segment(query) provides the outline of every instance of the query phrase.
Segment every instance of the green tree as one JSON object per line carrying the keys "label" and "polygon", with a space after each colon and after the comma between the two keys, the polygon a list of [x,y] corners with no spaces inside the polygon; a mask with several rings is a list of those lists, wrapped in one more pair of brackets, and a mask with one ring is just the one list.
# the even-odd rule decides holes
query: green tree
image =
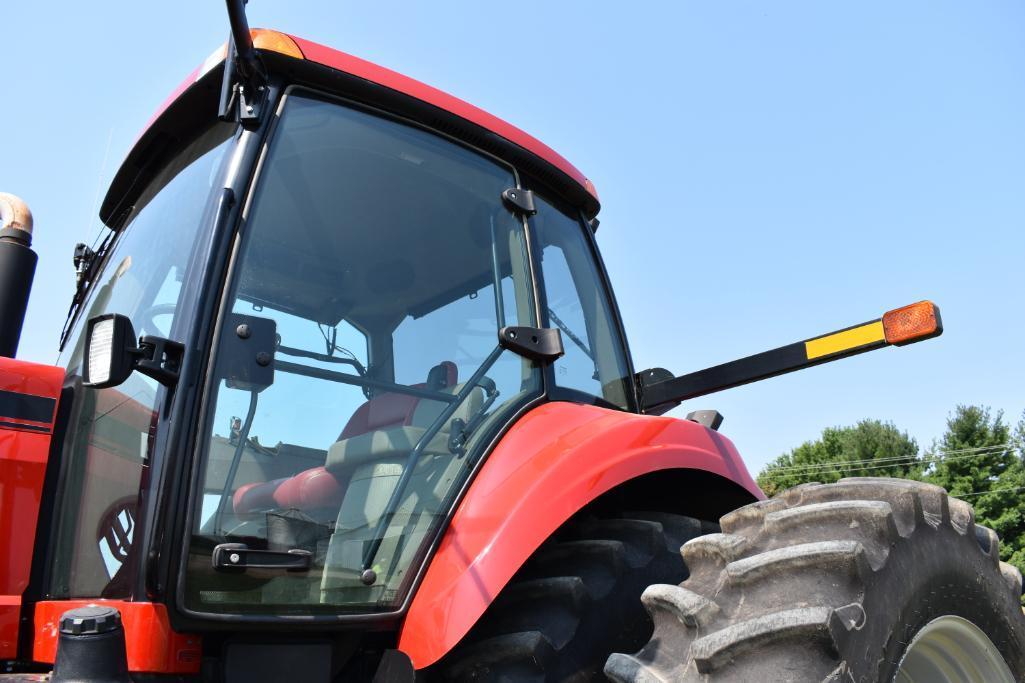
{"label": "green tree", "polygon": [[786,488],[808,482],[832,483],[843,477],[858,476],[883,476],[909,478],[920,478],[923,468],[916,441],[890,423],[877,420],[865,419],[853,426],[826,428],[819,440],[807,442],[771,462],[758,477],[758,483],[767,494],[773,495]]}
{"label": "green tree", "polygon": [[1025,410],[1014,432],[1017,452],[1016,460],[1001,477],[998,487],[989,496],[1000,496],[999,502],[1003,503],[1004,511],[1000,518],[993,521],[994,529],[1003,540],[1002,547],[1002,559],[1014,565],[1025,574]]}
{"label": "green tree", "polygon": [[[997,480],[1020,459],[1011,444],[1010,428],[1003,421],[1002,413],[998,412],[993,417],[987,407],[958,405],[947,421],[947,429],[939,443],[933,445],[926,457],[931,463],[925,479],[940,486],[956,497],[965,497],[976,506],[977,517],[992,511],[983,500],[971,500],[996,488]],[[988,519],[993,515],[985,514]]]}
{"label": "green tree", "polygon": [[[1012,435],[999,413],[991,420],[988,409],[960,406],[949,421],[943,443],[946,451],[958,446],[963,452],[946,455],[935,467],[927,479],[948,489],[953,495],[961,497],[974,506],[978,523],[993,529],[1001,539],[1001,559],[1012,564],[1025,574],[1025,465],[1022,448],[1025,443],[1025,412]],[[963,451],[968,448],[981,449],[976,451]]]}

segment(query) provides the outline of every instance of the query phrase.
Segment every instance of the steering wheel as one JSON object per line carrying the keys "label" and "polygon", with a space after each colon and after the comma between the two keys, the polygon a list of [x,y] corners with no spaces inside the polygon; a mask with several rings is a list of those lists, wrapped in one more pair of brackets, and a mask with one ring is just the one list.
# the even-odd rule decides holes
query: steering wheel
{"label": "steering wheel", "polygon": [[164,315],[172,315],[176,312],[177,308],[176,304],[167,303],[154,305],[141,312],[139,316],[141,327],[140,333],[148,333],[154,336],[168,338],[168,333],[164,330],[155,322],[155,318]]}
{"label": "steering wheel", "polygon": [[132,552],[138,514],[138,497],[130,496],[116,501],[106,509],[99,519],[96,531],[96,547],[102,559],[102,563],[110,578],[101,593],[101,597],[112,597],[121,595],[130,588],[131,567],[137,558]]}

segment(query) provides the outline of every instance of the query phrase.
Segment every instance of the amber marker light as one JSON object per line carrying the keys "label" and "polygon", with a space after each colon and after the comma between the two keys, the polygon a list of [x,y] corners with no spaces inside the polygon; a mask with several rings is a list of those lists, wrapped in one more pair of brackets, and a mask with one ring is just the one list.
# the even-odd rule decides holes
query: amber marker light
{"label": "amber marker light", "polygon": [[[276,31],[264,29],[252,29],[251,33],[255,48],[274,52],[298,59],[304,59],[304,55],[296,43],[290,36]],[[218,65],[227,57],[227,44],[223,44],[208,56],[197,70],[195,80],[197,81]]]}
{"label": "amber marker light", "polygon": [[304,55],[296,43],[290,36],[276,31],[264,29],[253,29],[251,33],[256,48],[275,52],[299,59],[304,59]]}
{"label": "amber marker light", "polygon": [[941,335],[943,329],[939,309],[931,301],[922,301],[913,304],[892,310],[883,315],[882,320],[886,344],[901,346]]}

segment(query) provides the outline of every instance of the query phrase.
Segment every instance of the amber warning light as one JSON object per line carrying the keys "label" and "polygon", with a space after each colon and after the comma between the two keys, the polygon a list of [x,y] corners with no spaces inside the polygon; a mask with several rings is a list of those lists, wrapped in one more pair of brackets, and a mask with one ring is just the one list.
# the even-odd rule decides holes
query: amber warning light
{"label": "amber warning light", "polygon": [[885,313],[882,318],[882,322],[886,343],[900,346],[939,336],[943,330],[939,309],[936,305],[929,301],[923,301],[895,309]]}

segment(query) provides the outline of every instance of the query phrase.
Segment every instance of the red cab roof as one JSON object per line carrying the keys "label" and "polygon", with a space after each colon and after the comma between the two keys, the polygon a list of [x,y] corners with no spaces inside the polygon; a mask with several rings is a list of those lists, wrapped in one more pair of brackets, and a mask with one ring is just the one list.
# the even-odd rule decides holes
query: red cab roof
{"label": "red cab roof", "polygon": [[596,190],[590,180],[566,159],[548,146],[520,129],[467,102],[421,82],[341,51],[299,38],[290,36],[306,59],[365,79],[418,99],[463,118],[522,147],[556,167],[580,185],[597,201]]}
{"label": "red cab roof", "polygon": [[[271,30],[253,29],[252,34],[257,48],[321,65],[330,68],[408,96],[449,113],[502,138],[525,150],[558,170],[581,188],[593,201],[592,212],[596,212],[599,204],[595,187],[580,171],[561,155],[537,139],[518,128],[479,108],[434,87],[341,51],[310,41]],[[189,89],[224,60],[227,46],[221,46],[184,80],[162,104],[150,120],[137,142],[141,141],[152,125]]]}

